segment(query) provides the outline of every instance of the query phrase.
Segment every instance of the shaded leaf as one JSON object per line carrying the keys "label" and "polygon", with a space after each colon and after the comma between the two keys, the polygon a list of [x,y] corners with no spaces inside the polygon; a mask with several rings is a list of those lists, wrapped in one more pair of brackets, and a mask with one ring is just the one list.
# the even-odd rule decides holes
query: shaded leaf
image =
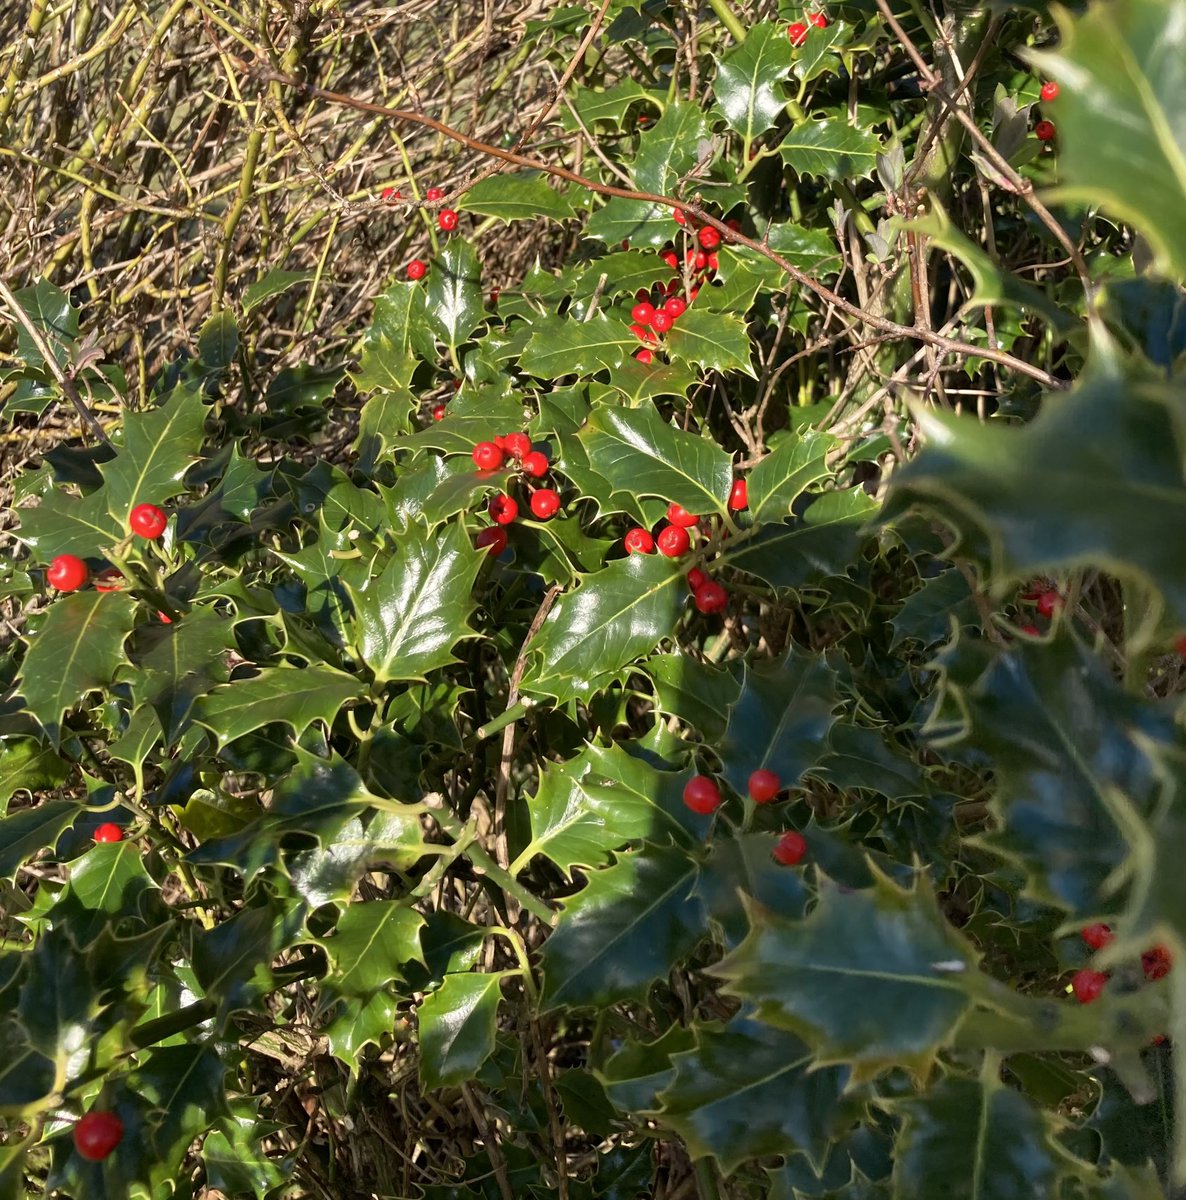
{"label": "shaded leaf", "polygon": [[447,976],[442,986],[425,998],[418,1011],[421,1044],[420,1065],[421,1080],[426,1088],[453,1086],[472,1079],[494,1049],[498,1006],[500,1001],[502,973],[467,973]]}

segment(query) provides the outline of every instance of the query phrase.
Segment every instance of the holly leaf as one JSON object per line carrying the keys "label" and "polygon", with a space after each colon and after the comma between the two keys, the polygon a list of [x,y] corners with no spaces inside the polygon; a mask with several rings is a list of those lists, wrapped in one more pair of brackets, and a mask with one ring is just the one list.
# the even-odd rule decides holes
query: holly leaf
{"label": "holly leaf", "polygon": [[870,131],[857,128],[838,118],[833,117],[820,120],[809,118],[796,125],[780,143],[779,150],[786,163],[799,174],[836,182],[871,177],[881,145],[876,135]]}
{"label": "holly leaf", "polygon": [[582,377],[618,365],[639,344],[625,322],[612,320],[602,312],[588,320],[578,321],[570,317],[548,316],[533,322],[533,332],[520,358],[521,370],[543,379],[553,379],[575,374]]}
{"label": "holly leaf", "polygon": [[681,653],[654,656],[648,661],[647,670],[656,691],[656,704],[660,711],[676,716],[699,731],[710,743],[718,740],[726,729],[729,708],[738,699],[740,684],[734,673]]}
{"label": "holly leaf", "polygon": [[474,973],[448,975],[439,989],[425,998],[417,1012],[420,1034],[420,1073],[423,1086],[428,1089],[458,1085],[474,1078],[482,1065],[494,1050],[497,1027],[497,1011],[501,996],[501,982],[506,972],[484,974]]}
{"label": "holly leaf", "polygon": [[0,741],[0,814],[4,813],[13,796],[22,791],[32,795],[35,791],[52,788],[61,784],[70,775],[70,767],[52,749],[42,746],[32,738],[16,738]]}
{"label": "holly leaf", "polygon": [[102,489],[79,498],[66,490],[55,489],[42,496],[36,507],[20,509],[19,538],[46,562],[61,554],[73,554],[84,559],[95,555],[97,549],[118,543],[126,534],[123,523],[108,512],[106,492]]}
{"label": "holly leaf", "polygon": [[769,22],[749,26],[744,41],[720,60],[713,87],[717,104],[728,125],[749,142],[772,128],[788,103],[781,84],[791,72],[792,51],[784,26]]}
{"label": "holly leaf", "polygon": [[756,372],[752,366],[750,338],[744,321],[733,313],[718,312],[694,306],[682,315],[667,337],[666,346],[672,358],[713,370],[726,371],[738,370],[756,379]]}
{"label": "holly leaf", "polygon": [[585,224],[585,237],[602,240],[607,246],[615,246],[623,242],[659,247],[672,238],[673,226],[671,207],[653,202],[614,197],[592,214]]}
{"label": "holly leaf", "polygon": [[499,174],[479,181],[460,198],[457,208],[498,218],[508,223],[515,220],[544,217],[557,221],[573,218],[576,214],[568,197],[550,186],[538,171],[519,171]]}
{"label": "holly leaf", "polygon": [[80,703],[89,693],[112,683],[123,658],[123,644],[134,623],[135,601],[128,594],[87,591],[60,597],[52,604],[36,634],[28,638],[29,646],[16,681],[30,713],[39,721],[55,749],[60,745],[62,714]]}
{"label": "holly leaf", "polygon": [[428,671],[454,661],[453,646],[460,640],[474,635],[467,621],[475,606],[470,593],[485,554],[474,550],[461,524],[433,533],[414,525],[396,539],[396,551],[382,574],[370,580],[362,590],[350,588],[362,657],[379,682],[422,679]]}
{"label": "holly leaf", "polygon": [[895,650],[905,641],[916,640],[925,648],[947,640],[953,632],[953,617],[955,629],[978,627],[981,620],[967,579],[961,570],[949,567],[931,578],[924,580],[921,586],[907,598],[890,622],[895,634],[890,648]]}
{"label": "holly leaf", "polygon": [[807,773],[816,774],[842,790],[863,789],[877,792],[894,802],[927,794],[928,788],[921,769],[916,762],[891,749],[882,733],[876,729],[840,721],[832,726],[827,737],[827,753]]}
{"label": "holly leaf", "polygon": [[420,931],[425,922],[424,917],[402,901],[373,900],[353,903],[346,907],[332,935],[319,939],[334,969],[328,977],[329,995],[364,997],[384,987],[397,977],[402,963],[421,958]]}
{"label": "holly leaf", "polygon": [[944,921],[924,875],[919,877],[912,891],[903,891],[877,872],[871,889],[845,892],[824,877],[817,906],[804,921],[791,921],[779,914],[749,906],[752,930],[743,943],[709,971],[725,980],[728,992],[757,1006],[757,1019],[799,1034],[811,1044],[822,1062],[850,1061],[869,1068],[896,1065],[925,1069],[971,1005],[962,976],[975,965],[972,950]]}
{"label": "holly leaf", "polygon": [[474,248],[467,240],[452,237],[434,260],[428,277],[426,315],[429,327],[453,350],[467,340],[485,316],[480,265]]}
{"label": "holly leaf", "polygon": [[829,474],[826,459],[828,452],[838,444],[832,436],[807,429],[796,434],[783,437],[776,448],[757,463],[748,477],[747,492],[749,511],[755,521],[783,520],[790,515],[794,502],[811,485]]}
{"label": "holly leaf", "polygon": [[430,359],[435,358],[435,345],[431,336],[426,315],[425,289],[415,283],[400,281],[392,284],[376,299],[373,319],[363,338],[358,370],[349,376],[359,392],[379,391],[400,394],[407,390],[416,366],[416,355]]}
{"label": "holly leaf", "polygon": [[83,806],[71,800],[58,799],[43,802],[33,807],[21,809],[0,819],[0,877],[11,878],[19,867],[43,849],[53,847],[61,833],[82,810]]}
{"label": "holly leaf", "polygon": [[245,314],[252,312],[270,299],[287,291],[300,284],[313,281],[318,275],[314,270],[291,271],[280,269],[271,269],[261,278],[244,289],[242,300],[243,309]]}

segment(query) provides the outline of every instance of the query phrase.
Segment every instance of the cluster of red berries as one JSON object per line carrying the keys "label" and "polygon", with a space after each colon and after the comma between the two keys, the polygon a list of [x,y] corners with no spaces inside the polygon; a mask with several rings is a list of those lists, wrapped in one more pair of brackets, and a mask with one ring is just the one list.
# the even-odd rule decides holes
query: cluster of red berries
{"label": "cluster of red berries", "polygon": [[[1044,143],[1050,143],[1056,136],[1056,127],[1049,119],[1042,119],[1037,122],[1034,131],[1038,140]],[[1060,90],[1058,83],[1051,81],[1043,82],[1040,92],[1040,99],[1046,103],[1052,102],[1058,95]]]}
{"label": "cluster of red berries", "polygon": [[[90,576],[88,566],[81,558],[69,553],[58,555],[52,560],[47,572],[47,582],[59,592],[72,592],[84,587]],[[167,517],[161,509],[151,504],[141,504],[134,507],[129,514],[128,523],[131,532],[145,539],[154,540],[160,537],[167,525]],[[95,577],[95,589],[102,592],[116,590],[122,585],[122,575],[114,568],[108,568]]]}
{"label": "cluster of red berries", "polygon": [[[459,221],[459,214],[453,209],[441,209],[437,216],[438,226],[443,232],[452,232],[457,228]],[[424,278],[428,272],[428,264],[419,258],[411,260],[406,269],[407,278],[414,283]],[[444,197],[444,191],[436,186],[426,189],[425,200],[429,203],[439,203]],[[394,202],[401,199],[400,191],[392,187],[385,187],[381,194],[383,201]]]}
{"label": "cluster of red berries", "polygon": [[805,44],[811,26],[822,29],[827,27],[829,23],[825,15],[821,12],[816,12],[807,15],[807,23],[797,22],[790,24],[787,31],[788,37],[792,45],[797,48]]}
{"label": "cluster of red berries", "polygon": [[[1072,991],[1081,1004],[1086,1004],[1098,999],[1109,979],[1107,973],[1085,967],[1074,974],[1071,981]],[[1157,945],[1141,953],[1142,970],[1147,981],[1154,982],[1164,978],[1171,970],[1173,965],[1172,956],[1164,946]],[[1081,928],[1080,935],[1085,944],[1094,952],[1103,949],[1115,939],[1111,927],[1104,923],[1094,923]]]}
{"label": "cluster of red berries", "polygon": [[[525,432],[496,435],[494,441],[479,442],[473,449],[472,458],[479,472],[490,472],[502,468],[508,459],[516,461],[523,476],[541,480],[548,472],[550,464],[546,454],[533,448],[530,438]],[[519,517],[519,503],[507,493],[500,493],[489,501],[488,512],[495,523],[478,534],[474,542],[478,548],[487,547],[490,554],[496,557],[507,547],[508,538],[505,528]],[[561,509],[560,495],[551,487],[532,488],[528,503],[532,513],[538,520],[548,520]]]}
{"label": "cluster of red berries", "polygon": [[[712,815],[724,803],[719,786],[709,775],[694,775],[683,788],[683,801],[690,810],[699,815]],[[783,788],[777,773],[760,767],[750,774],[747,786],[748,794],[755,804],[764,804],[772,802]],[[802,861],[808,848],[806,839],[796,831],[789,831],[779,837],[772,851],[773,857],[782,865],[793,866]]]}

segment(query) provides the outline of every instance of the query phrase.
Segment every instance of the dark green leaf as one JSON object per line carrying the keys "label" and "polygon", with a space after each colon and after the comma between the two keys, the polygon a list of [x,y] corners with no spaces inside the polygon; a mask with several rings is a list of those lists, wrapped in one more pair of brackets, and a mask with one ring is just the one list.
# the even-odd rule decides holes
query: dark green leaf
{"label": "dark green leaf", "polygon": [[710,370],[729,371],[738,370],[748,375],[757,377],[751,362],[751,345],[745,322],[736,315],[693,306],[679,320],[666,338],[667,348],[672,358]]}
{"label": "dark green leaf", "polygon": [[249,313],[270,299],[302,283],[308,282],[316,278],[316,272],[312,270],[289,271],[280,269],[272,269],[261,278],[244,289],[242,300],[244,312]]}
{"label": "dark green leaf", "polygon": [[716,101],[730,127],[748,142],[773,127],[788,103],[781,84],[791,71],[792,49],[783,25],[767,22],[750,26],[742,43],[723,57],[718,66],[714,86]]}
{"label": "dark green leaf", "polygon": [[522,370],[541,379],[554,379],[569,375],[588,375],[604,369],[618,366],[638,344],[626,322],[614,320],[599,312],[589,320],[579,321],[569,317],[544,317],[533,322],[533,332],[520,360]]}
{"label": "dark green leaf", "polygon": [[455,349],[468,339],[485,315],[480,266],[474,247],[464,239],[452,238],[433,262],[428,278],[427,295],[427,318],[430,326],[447,345]]}
{"label": "dark green leaf", "polygon": [[421,1041],[420,1068],[421,1080],[426,1088],[453,1086],[472,1079],[494,1049],[498,1006],[501,998],[502,973],[483,974],[467,973],[447,976],[442,986],[426,998],[417,1010]]}
{"label": "dark green leaf", "polygon": [[52,848],[63,830],[72,822],[83,806],[71,800],[50,800],[33,807],[20,810],[0,819],[0,876],[11,877],[20,866],[43,849]]}
{"label": "dark green leaf", "polygon": [[198,339],[198,358],[204,366],[215,371],[224,371],[233,363],[239,347],[239,336],[234,316],[229,309],[225,309],[207,319],[200,329]]}

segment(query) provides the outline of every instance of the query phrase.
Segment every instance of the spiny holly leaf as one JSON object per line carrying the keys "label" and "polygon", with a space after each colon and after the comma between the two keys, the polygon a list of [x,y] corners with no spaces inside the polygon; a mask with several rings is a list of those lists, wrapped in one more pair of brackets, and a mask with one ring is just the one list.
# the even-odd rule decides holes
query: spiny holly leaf
{"label": "spiny holly leaf", "polygon": [[843,21],[833,21],[822,29],[812,26],[805,44],[795,50],[793,67],[794,75],[805,84],[827,72],[839,73],[841,65],[840,57],[832,51],[837,42],[843,39],[849,32],[849,28]]}
{"label": "spiny holly leaf", "polygon": [[[571,102],[583,121],[587,126],[598,120],[610,121],[621,125],[629,107],[641,100],[648,100],[653,104],[660,104],[665,98],[665,93],[657,95],[648,92],[635,80],[627,76],[609,87],[583,86],[575,90]],[[570,128],[579,128],[573,123]]]}
{"label": "spiny holly leaf", "polygon": [[651,983],[666,976],[704,937],[704,912],[701,902],[692,893],[697,873],[696,863],[682,847],[646,845],[638,852],[623,855],[614,865],[591,874],[586,888],[565,903],[554,932],[542,948],[544,985],[541,1002],[546,1012],[559,1007],[602,1007],[630,998],[643,999]]}
{"label": "spiny holly leaf", "polygon": [[826,878],[821,881],[819,904],[803,922],[750,906],[751,932],[744,942],[709,972],[724,978],[729,992],[757,1006],[756,1018],[803,1035],[824,1062],[848,1060],[871,1068],[895,1064],[921,1068],[931,1061],[971,1004],[962,976],[975,965],[971,948],[945,923],[926,879],[920,876],[912,891],[901,890],[879,873],[871,889],[845,892]]}
{"label": "spiny holly leaf", "polygon": [[6,813],[8,804],[17,792],[26,792],[31,795],[36,791],[57,786],[69,776],[70,768],[52,749],[42,746],[31,738],[17,738],[0,742],[0,814]]}
{"label": "spiny holly leaf", "polygon": [[563,597],[554,607],[531,646],[531,660],[523,679],[524,691],[554,696],[559,700],[592,693],[609,677],[673,633],[686,592],[684,580],[661,556],[630,555],[583,579],[579,588]]}
{"label": "spiny holly leaf", "polygon": [[638,344],[626,322],[612,320],[602,312],[588,320],[579,321],[569,317],[545,317],[533,322],[533,332],[520,358],[520,366],[525,372],[543,379],[553,379],[574,374],[582,376],[618,366]]}
{"label": "spiny holly leaf", "polygon": [[59,597],[51,606],[36,634],[29,639],[30,644],[18,677],[18,685],[29,711],[38,719],[55,748],[60,744],[62,714],[82,701],[87,694],[111,683],[123,658],[123,643],[133,626],[136,602],[127,594],[88,591]]}
{"label": "spiny holly leaf", "polygon": [[475,552],[463,527],[457,524],[433,533],[414,525],[396,539],[396,550],[383,573],[360,590],[351,588],[362,657],[379,682],[421,679],[428,671],[454,661],[452,648],[460,639],[474,636],[467,619],[475,606],[470,593],[485,552]]}
{"label": "spiny holly leaf", "polygon": [[1152,816],[1168,793],[1164,759],[1181,743],[1170,717],[1121,689],[1099,657],[1069,635],[1004,652],[984,640],[961,639],[939,657],[944,699],[972,745],[992,756],[997,789],[994,805],[1002,826],[989,843],[1022,864],[1029,875],[1028,890],[1044,900],[1085,915],[1098,912],[1104,880],[1124,862],[1146,835],[1132,820]]}
{"label": "spiny holly leaf", "polygon": [[809,772],[820,776],[837,787],[845,790],[860,789],[875,791],[894,801],[927,794],[928,788],[921,769],[917,763],[891,748],[881,731],[865,726],[841,722],[832,726],[827,737],[827,752]]}
{"label": "spiny holly leaf", "polygon": [[800,174],[832,181],[850,181],[854,179],[871,177],[876,165],[876,157],[881,148],[876,134],[855,127],[840,119],[833,117],[822,120],[808,119],[793,128],[778,147],[787,164]]}
{"label": "spiny holly leaf", "polygon": [[464,239],[452,238],[433,261],[428,279],[426,313],[429,325],[446,344],[454,349],[467,340],[485,315],[480,266],[474,247]]}
{"label": "spiny holly leaf", "polygon": [[333,1016],[322,1028],[332,1054],[353,1070],[357,1070],[362,1050],[369,1044],[381,1045],[384,1036],[389,1036],[401,1019],[396,1016],[399,1003],[396,997],[385,991],[377,991],[364,999],[350,998],[339,1003]]}
{"label": "spiny holly leaf", "polygon": [[953,627],[960,629],[979,626],[980,619],[966,575],[954,567],[948,567],[937,575],[924,581],[921,587],[907,598],[890,622],[894,630],[893,650],[906,640],[917,640],[925,648],[950,639]]}
{"label": "spiny holly leaf", "polygon": [[400,387],[378,390],[366,401],[359,415],[358,436],[353,447],[359,458],[359,469],[365,474],[372,475],[379,460],[393,448],[396,438],[410,431],[411,417],[418,405],[417,399],[409,389]]}
{"label": "spiny holly leaf", "polygon": [[578,436],[593,467],[617,489],[630,491],[636,495],[649,495],[680,504],[694,514],[711,514],[725,511],[732,480],[731,459],[713,440],[670,426],[651,403],[636,409],[606,407],[595,411]]}
{"label": "spiny holly leaf", "polygon": [[560,222],[576,215],[567,196],[548,185],[539,172],[521,171],[496,175],[478,182],[460,198],[457,208],[498,218],[507,222],[543,216]]}
{"label": "spiny holly leaf", "polygon": [[718,750],[725,777],[737,793],[745,794],[750,773],[762,767],[778,775],[784,786],[796,786],[801,776],[818,763],[824,752],[824,739],[835,720],[834,712],[839,702],[837,678],[822,656],[813,656],[794,648],[781,662],[747,670],[739,699],[730,710],[727,732]]}
{"label": "spiny holly leaf", "polygon": [[904,1127],[895,1152],[894,1195],[898,1200],[926,1200],[931,1197],[973,1196],[980,1200],[1014,1200],[1021,1196],[1045,1197],[1055,1194],[1055,1181],[1065,1160],[1053,1144],[1051,1124],[1019,1090],[996,1082],[948,1076],[924,1095],[898,1102],[893,1108],[905,1115]]}
{"label": "spiny holly leaf", "polygon": [[1186,138],[1182,126],[1182,98],[1186,90],[1186,0],[1125,0],[1121,3],[1095,6],[1081,13],[1055,12],[1060,31],[1058,52],[1031,52],[1029,57],[1046,76],[1062,83],[1062,90],[1050,111],[1058,130],[1060,195],[1099,205],[1144,232],[1155,248],[1160,269],[1171,277],[1186,278]]}
{"label": "spiny holly leaf", "polygon": [[660,246],[671,239],[672,233],[671,208],[649,201],[640,201],[614,197],[594,213],[585,224],[585,237],[599,239],[609,246],[614,246],[624,241],[637,245]]}
{"label": "spiny holly leaf", "polygon": [[101,553],[104,548],[114,545],[127,534],[122,519],[117,519],[108,511],[106,492],[101,489],[80,498],[62,489],[55,489],[42,496],[37,507],[20,509],[19,539],[37,552],[38,558],[47,563],[60,554],[73,554],[84,559]]}
{"label": "spiny holly leaf", "polygon": [[420,1071],[423,1086],[429,1089],[457,1085],[473,1078],[495,1048],[497,1010],[501,997],[500,983],[506,972],[488,974],[472,973],[449,975],[438,989],[425,998],[418,1010],[421,1046]]}
{"label": "spiny holly leaf", "polygon": [[435,358],[435,346],[429,330],[426,314],[425,289],[416,283],[395,282],[376,299],[373,319],[363,338],[359,369],[350,376],[359,392],[388,392],[399,395],[410,385],[417,358]]}
{"label": "spiny holly leaf", "polygon": [[790,514],[795,501],[810,485],[827,476],[826,455],[838,443],[831,436],[808,429],[796,435],[785,436],[774,450],[759,461],[750,474],[747,485],[749,510],[755,521],[783,520]]}
{"label": "spiny holly leaf", "polygon": [[95,845],[78,861],[72,864],[69,886],[49,912],[50,922],[65,929],[80,949],[86,949],[117,918],[121,920],[124,933],[129,932],[129,924],[141,924],[141,903],[149,892],[156,892],[157,884],[147,873],[139,847],[135,843],[122,842]]}
{"label": "spiny holly leaf", "polygon": [[[936,508],[960,529],[988,536],[998,591],[1003,596],[1012,580],[1091,562],[1128,575],[1139,573],[1161,590],[1175,623],[1186,627],[1186,559],[1162,529],[1186,518],[1186,483],[1182,480],[1181,385],[1125,376],[1112,353],[1098,346],[1089,370],[1070,394],[1048,396],[1035,420],[1020,428],[943,416],[932,411],[916,414],[929,443],[920,455],[895,474],[885,518],[892,519],[913,502]],[[1150,505],[1155,503],[1158,521],[1149,522]]]}
{"label": "spiny holly leaf", "polygon": [[673,1054],[688,1050],[694,1045],[695,1036],[692,1029],[674,1023],[654,1042],[643,1042],[630,1038],[606,1060],[602,1068],[595,1072],[612,1101],[621,1108],[631,1112],[651,1111],[658,1108],[658,1095],[674,1078]]}
{"label": "spiny holly leaf", "polygon": [[656,691],[656,703],[660,711],[674,715],[697,730],[711,742],[718,740],[726,728],[729,708],[739,698],[740,682],[733,671],[719,668],[682,653],[655,655],[648,661],[647,670]]}
{"label": "spiny holly leaf", "polygon": [[194,718],[214,733],[220,748],[244,734],[274,722],[281,722],[289,726],[299,735],[316,719],[330,725],[345,702],[360,696],[363,687],[357,678],[324,665],[312,664],[302,668],[265,668],[253,677],[237,679],[216,688],[196,701]]}
{"label": "spiny holly leaf", "polygon": [[632,840],[673,838],[690,846],[688,811],[681,798],[686,775],[661,772],[617,745],[606,748],[588,745],[582,753],[560,764],[546,764],[535,796],[529,800],[533,838],[510,867],[515,874],[541,853],[569,876],[574,866],[595,867],[605,863],[612,852]]}
{"label": "spiny holly leaf", "polygon": [[21,809],[4,817],[0,822],[0,877],[11,878],[18,868],[40,851],[54,846],[60,834],[82,810],[83,805],[70,800],[57,799],[44,801],[33,807]]}
{"label": "spiny holly leaf", "polygon": [[710,311],[706,308],[692,307],[680,319],[666,339],[667,348],[672,358],[710,369],[725,371],[737,370],[755,378],[756,374],[751,362],[751,345],[745,322],[739,317],[730,313]]}
{"label": "spiny holly leaf", "polygon": [[749,26],[742,44],[725,55],[718,65],[714,86],[716,101],[729,127],[749,141],[771,129],[786,108],[786,98],[781,85],[791,72],[792,49],[783,26],[768,22]]}
{"label": "spiny holly leaf", "polygon": [[[39,279],[34,285],[16,290],[14,294],[21,309],[47,341],[57,362],[64,367],[69,361],[72,348],[79,335],[79,312],[71,305],[67,294],[46,279]],[[44,357],[23,326],[16,324],[17,356],[28,366],[36,369],[44,366]]]}
{"label": "spiny holly leaf", "polygon": [[693,1159],[712,1155],[726,1174],[748,1159],[803,1150],[813,1162],[822,1162],[831,1138],[852,1110],[841,1103],[851,1072],[845,1065],[816,1068],[812,1050],[795,1034],[740,1016],[722,1027],[697,1026],[695,1048],[674,1053],[675,1078],[659,1094],[662,1107],[655,1119],[678,1132]]}
{"label": "spiny holly leaf", "polygon": [[659,121],[640,138],[640,149],[633,166],[633,176],[638,189],[657,195],[669,195],[676,182],[695,166],[701,152],[700,143],[710,135],[708,123],[698,104],[677,102],[668,105]]}
{"label": "spiny holly leaf", "polygon": [[424,917],[401,900],[377,900],[350,904],[343,913],[332,936],[320,939],[334,968],[328,979],[331,996],[364,997],[384,987],[397,976],[400,964],[422,957],[420,930],[424,923]]}
{"label": "spiny holly leaf", "polygon": [[262,1200],[281,1186],[290,1174],[286,1164],[270,1159],[263,1143],[273,1137],[283,1127],[261,1120],[256,1106],[238,1101],[230,1104],[230,1114],[217,1122],[213,1131],[203,1140],[200,1155],[208,1185],[228,1195],[250,1196],[255,1200]]}

